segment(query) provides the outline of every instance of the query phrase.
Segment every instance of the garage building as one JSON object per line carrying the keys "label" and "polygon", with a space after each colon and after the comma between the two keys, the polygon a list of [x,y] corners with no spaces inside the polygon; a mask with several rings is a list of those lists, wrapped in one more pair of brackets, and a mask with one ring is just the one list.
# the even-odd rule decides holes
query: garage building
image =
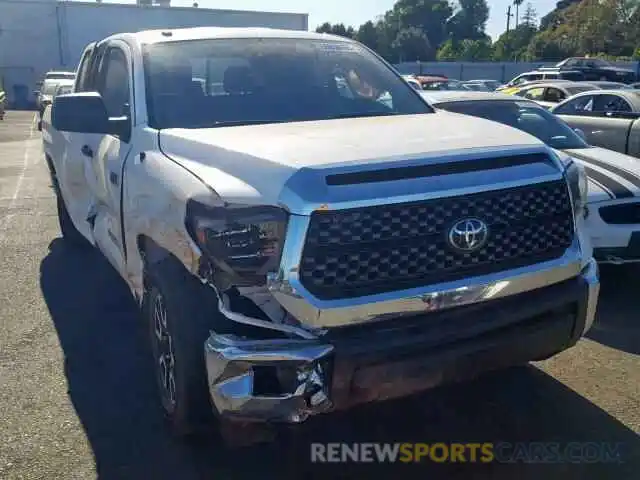
{"label": "garage building", "polygon": [[236,27],[267,27],[300,30],[308,30],[308,14],[205,9],[194,7],[171,7],[168,0],[163,0],[152,6],[150,1],[139,0],[137,4],[127,4],[47,0],[0,0],[0,72],[10,104],[17,108],[27,107],[33,100],[32,92],[38,80],[49,70],[75,70],[82,50],[88,43],[116,33],[141,31],[148,29],[205,26]]}

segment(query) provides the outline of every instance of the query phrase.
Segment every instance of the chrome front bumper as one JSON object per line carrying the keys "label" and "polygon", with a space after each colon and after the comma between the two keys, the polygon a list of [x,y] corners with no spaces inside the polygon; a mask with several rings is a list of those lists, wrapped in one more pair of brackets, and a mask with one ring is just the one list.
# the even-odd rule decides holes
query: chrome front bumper
{"label": "chrome front bumper", "polygon": [[[351,369],[348,378],[338,372],[338,366],[352,362],[344,352],[344,342],[334,340],[331,334],[312,340],[256,340],[212,333],[205,345],[206,362],[211,400],[219,415],[226,418],[256,421],[300,423],[312,415],[343,407],[335,403],[351,404],[349,388],[356,383],[355,367]],[[546,285],[540,281],[528,282],[530,290],[513,291],[509,282],[493,283],[494,291],[508,292],[502,295],[488,295],[487,284],[480,290],[472,289],[475,302],[479,292],[483,303],[459,302],[454,308],[431,311],[421,299],[422,325],[429,325],[439,315],[453,315],[466,309],[461,316],[466,323],[470,320],[491,324],[502,310],[504,324],[510,318],[525,315],[524,308],[490,310],[492,305],[512,299],[526,306],[526,296],[569,283],[574,296],[568,304],[564,298],[541,298],[545,300],[558,300],[547,310],[535,311],[536,305],[545,303],[530,298],[529,318],[523,318],[521,323],[512,323],[510,336],[491,341],[491,349],[481,345],[490,336],[500,335],[497,328],[477,334],[478,341],[471,335],[457,343],[447,343],[447,350],[460,352],[453,363],[457,369],[468,360],[468,369],[492,369],[524,362],[554,354],[571,346],[591,327],[595,317],[599,289],[598,266],[592,258],[582,269],[578,266],[573,276],[567,276],[570,266],[559,269],[565,276],[546,276]],[[409,368],[388,353],[398,347],[397,341],[392,347],[365,342],[364,352],[369,356],[375,351],[378,370],[392,364],[395,369],[394,377]],[[410,375],[397,381],[410,383],[410,388],[396,388],[402,395],[446,381],[444,371],[437,370],[428,378],[418,380]],[[423,359],[418,371],[440,367],[441,360]],[[416,299],[411,297],[404,300],[405,312],[417,314]],[[384,383],[375,374],[370,389]],[[408,345],[415,349],[416,337],[409,335]],[[383,398],[379,393],[365,397],[363,401]],[[371,323],[371,330],[385,324],[383,320]],[[457,294],[470,299],[465,289]],[[448,319],[443,325],[451,325],[454,320]],[[370,326],[360,324],[359,328],[367,330]],[[400,302],[394,304],[394,309],[402,306]]]}

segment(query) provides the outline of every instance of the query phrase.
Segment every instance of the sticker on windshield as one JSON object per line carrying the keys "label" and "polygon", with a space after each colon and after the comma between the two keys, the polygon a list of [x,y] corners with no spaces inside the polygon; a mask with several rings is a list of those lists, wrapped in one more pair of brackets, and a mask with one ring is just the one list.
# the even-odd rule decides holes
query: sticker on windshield
{"label": "sticker on windshield", "polygon": [[333,42],[313,42],[313,47],[318,51],[326,54],[345,53],[361,53],[362,49],[356,44],[345,42],[339,42],[335,41]]}

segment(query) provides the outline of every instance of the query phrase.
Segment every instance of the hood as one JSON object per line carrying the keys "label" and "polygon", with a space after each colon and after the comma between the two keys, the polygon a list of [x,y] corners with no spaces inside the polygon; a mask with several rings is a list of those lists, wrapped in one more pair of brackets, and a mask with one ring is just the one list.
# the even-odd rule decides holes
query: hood
{"label": "hood", "polygon": [[615,199],[627,199],[640,196],[640,162],[637,158],[599,147],[588,147],[590,148],[564,150],[564,152],[583,165],[589,178],[589,187],[588,194],[590,203]]}
{"label": "hood", "polygon": [[213,128],[203,129],[167,129],[160,132],[160,146],[164,154],[181,164],[228,201],[259,204],[278,204],[283,187],[293,174],[302,169],[325,170],[364,164],[371,165],[408,162],[432,163],[459,151],[474,152],[511,147],[542,149],[545,145],[533,136],[507,126],[470,116],[439,111],[432,114],[390,116]]}

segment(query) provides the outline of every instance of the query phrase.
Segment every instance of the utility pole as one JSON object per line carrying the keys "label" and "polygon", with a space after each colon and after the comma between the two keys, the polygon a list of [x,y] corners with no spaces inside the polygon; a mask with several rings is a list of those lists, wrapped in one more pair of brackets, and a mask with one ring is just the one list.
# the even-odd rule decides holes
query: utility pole
{"label": "utility pole", "polygon": [[507,10],[506,17],[507,15],[506,32],[508,34],[510,30],[510,25],[511,17],[513,17],[513,15],[511,12],[511,5],[509,5]]}

